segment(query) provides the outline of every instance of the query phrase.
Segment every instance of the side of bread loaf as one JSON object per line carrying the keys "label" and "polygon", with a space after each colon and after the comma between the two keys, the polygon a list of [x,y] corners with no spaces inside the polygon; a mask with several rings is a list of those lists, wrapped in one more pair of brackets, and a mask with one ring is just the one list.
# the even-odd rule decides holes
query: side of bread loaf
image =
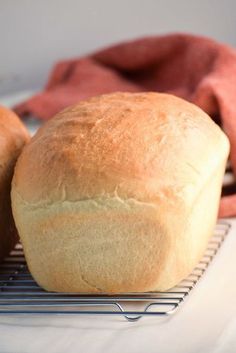
{"label": "side of bread loaf", "polygon": [[13,211],[29,267],[36,281],[47,290],[77,292],[121,292],[165,290],[173,286],[190,273],[203,253],[216,221],[223,175],[229,151],[228,139],[216,124],[199,108],[179,98],[164,94],[150,93],[137,94],[115,93],[94,98],[64,110],[42,127],[23,152],[17,163],[12,188]]}
{"label": "side of bread loaf", "polygon": [[12,177],[16,161],[25,143],[30,139],[26,129],[15,114],[11,111],[5,108],[0,106],[0,262],[14,246],[17,240],[17,232],[15,227],[11,209],[11,203],[10,194]]}

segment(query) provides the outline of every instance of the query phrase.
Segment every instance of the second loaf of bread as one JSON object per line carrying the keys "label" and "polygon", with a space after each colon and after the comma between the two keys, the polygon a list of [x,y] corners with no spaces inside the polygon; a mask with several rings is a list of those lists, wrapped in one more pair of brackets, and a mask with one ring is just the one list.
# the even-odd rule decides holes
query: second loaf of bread
{"label": "second loaf of bread", "polygon": [[29,140],[30,137],[26,129],[18,117],[10,110],[0,105],[0,263],[6,255],[7,256],[14,247],[18,240],[17,232],[14,224],[11,206],[11,200],[10,195],[12,178],[16,161],[24,146]]}
{"label": "second loaf of bread", "polygon": [[217,125],[199,108],[181,99],[170,95],[153,93],[116,93],[93,98],[63,111],[42,127],[24,150],[17,163],[12,188],[12,204],[16,224],[24,249],[29,268],[36,281],[47,290],[70,292],[121,292],[165,290],[173,286],[190,273],[202,255],[216,222],[222,180],[229,149],[228,139]]}

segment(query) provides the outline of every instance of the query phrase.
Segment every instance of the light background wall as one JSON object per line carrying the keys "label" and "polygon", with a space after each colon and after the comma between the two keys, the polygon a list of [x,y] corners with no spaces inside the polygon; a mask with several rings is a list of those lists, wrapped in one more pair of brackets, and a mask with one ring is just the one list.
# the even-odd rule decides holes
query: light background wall
{"label": "light background wall", "polygon": [[151,34],[160,34],[170,32],[189,32],[209,36],[226,43],[236,46],[236,0],[124,0],[5,0],[0,0],[0,95],[24,89],[38,89],[45,84],[49,70],[57,59],[74,57],[87,53],[101,47],[115,42]]}

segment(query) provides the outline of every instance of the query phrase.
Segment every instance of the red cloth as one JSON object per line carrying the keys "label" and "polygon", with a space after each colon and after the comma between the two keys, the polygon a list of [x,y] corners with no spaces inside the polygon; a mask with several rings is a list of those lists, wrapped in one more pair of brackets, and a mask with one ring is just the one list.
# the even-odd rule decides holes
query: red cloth
{"label": "red cloth", "polygon": [[[179,34],[149,37],[116,45],[81,58],[59,62],[54,68],[44,91],[38,94],[27,101],[15,107],[16,112],[21,115],[32,114],[42,119],[47,119],[65,107],[92,96],[117,91],[127,91],[131,92],[152,91],[168,92],[184,98],[198,105],[204,110],[215,120],[220,123],[223,129],[228,136],[231,143],[231,161],[233,169],[236,176],[236,50],[227,46],[206,38],[191,35]],[[229,216],[236,215],[236,195],[221,199],[220,216]]]}

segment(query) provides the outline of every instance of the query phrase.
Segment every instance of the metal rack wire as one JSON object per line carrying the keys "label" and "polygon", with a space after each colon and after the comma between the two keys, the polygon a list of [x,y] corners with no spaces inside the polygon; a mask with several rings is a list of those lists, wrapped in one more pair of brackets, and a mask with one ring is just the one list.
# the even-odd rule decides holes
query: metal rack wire
{"label": "metal rack wire", "polygon": [[188,296],[204,273],[221,246],[230,228],[230,224],[225,222],[221,222],[217,224],[213,237],[210,240],[206,251],[202,259],[189,277],[182,281],[179,285],[168,291],[164,292],[134,293],[127,293],[115,295],[98,294],[100,295],[60,293],[47,292],[38,286],[28,271],[21,245],[19,243],[16,247],[0,266],[0,314],[86,314],[121,315],[129,321],[136,321],[145,315],[154,316],[158,316],[169,315],[175,312]]}

